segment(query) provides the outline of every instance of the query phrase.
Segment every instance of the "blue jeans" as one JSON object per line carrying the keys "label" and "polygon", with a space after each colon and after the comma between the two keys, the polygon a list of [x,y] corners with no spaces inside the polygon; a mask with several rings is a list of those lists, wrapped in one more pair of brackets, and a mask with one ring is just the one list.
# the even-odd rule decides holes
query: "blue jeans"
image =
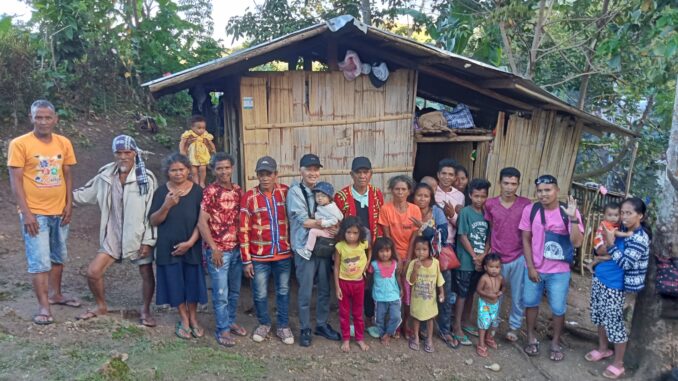
{"label": "blue jeans", "polygon": [[452,272],[454,270],[448,270],[441,272],[445,282],[443,286],[444,290],[445,299],[443,303],[438,303],[439,313],[435,320],[438,326],[439,333],[442,335],[446,335],[451,333],[451,326],[453,306],[456,301],[456,295],[453,291]]}
{"label": "blue jeans", "polygon": [[242,261],[239,248],[223,252],[223,265],[218,268],[212,263],[212,250],[208,249],[205,252],[208,270],[212,283],[212,300],[215,313],[216,327],[216,336],[218,337],[225,331],[229,331],[231,326],[235,323],[237,306],[240,292],[242,277]]}
{"label": "blue jeans", "polygon": [[543,273],[539,273],[541,280],[540,282],[532,282],[529,278],[528,271],[525,271],[524,280],[523,297],[523,301],[526,308],[539,307],[545,288],[546,290],[548,303],[554,316],[564,316],[566,311],[568,291],[571,272],[553,273],[547,274]]}
{"label": "blue jeans", "polygon": [[258,321],[260,325],[271,325],[271,319],[268,312],[268,281],[270,276],[273,276],[276,293],[277,328],[281,328],[288,327],[289,285],[291,270],[291,258],[282,260],[267,262],[261,262],[253,261],[254,278],[253,281],[253,297]]}
{"label": "blue jeans", "polygon": [[[379,336],[381,337],[387,334],[389,335],[393,335],[402,322],[401,315],[401,300],[398,300],[390,302],[376,302],[376,324],[379,330]],[[388,321],[386,321],[386,316],[388,313]]]}
{"label": "blue jeans", "polygon": [[316,326],[323,326],[327,324],[330,305],[330,288],[332,277],[332,258],[320,258],[312,255],[308,260],[295,253],[294,255],[296,278],[299,283],[298,298],[300,329],[310,329],[310,308],[314,282],[317,278]]}
{"label": "blue jeans", "polygon": [[42,273],[50,271],[52,263],[59,264],[63,264],[67,258],[67,251],[66,242],[68,235],[69,225],[61,226],[61,216],[56,216],[34,215],[39,226],[39,233],[35,236],[30,236],[23,226],[23,216],[20,214],[20,218],[25,246],[25,250],[28,266],[28,273]]}
{"label": "blue jeans", "polygon": [[[502,276],[510,286],[511,298],[511,305],[508,322],[511,330],[518,330],[522,325],[522,319],[524,314],[523,297],[523,288],[526,270],[524,256],[520,256],[511,262],[502,264]],[[500,304],[503,299],[503,297],[501,297]]]}

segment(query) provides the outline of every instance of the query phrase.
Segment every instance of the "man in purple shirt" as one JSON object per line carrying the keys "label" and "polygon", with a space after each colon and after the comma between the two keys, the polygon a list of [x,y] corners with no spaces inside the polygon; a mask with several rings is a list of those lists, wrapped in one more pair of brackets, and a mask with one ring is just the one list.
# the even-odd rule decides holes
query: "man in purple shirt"
{"label": "man in purple shirt", "polygon": [[521,327],[524,310],[522,299],[522,292],[524,283],[525,261],[523,254],[522,233],[518,228],[524,208],[531,203],[529,199],[516,194],[520,184],[521,173],[517,168],[507,167],[500,170],[500,184],[501,192],[500,196],[488,199],[485,205],[485,218],[491,225],[491,252],[499,254],[502,264],[502,275],[510,286],[511,296],[511,307],[508,321],[509,325],[509,330],[506,335],[507,340],[514,342],[518,340],[518,332]]}

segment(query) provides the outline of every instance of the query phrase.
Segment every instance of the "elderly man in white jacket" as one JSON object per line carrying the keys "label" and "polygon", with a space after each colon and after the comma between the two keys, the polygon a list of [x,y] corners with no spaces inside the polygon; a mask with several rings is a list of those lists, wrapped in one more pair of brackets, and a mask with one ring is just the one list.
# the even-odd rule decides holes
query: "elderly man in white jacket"
{"label": "elderly man in white jacket", "polygon": [[154,292],[155,282],[152,264],[153,260],[153,250],[156,240],[156,230],[149,223],[148,214],[157,182],[153,173],[146,169],[138,147],[132,136],[120,135],[113,140],[112,148],[115,160],[101,168],[96,176],[85,185],[73,192],[73,200],[76,205],[97,204],[101,210],[100,229],[100,246],[95,257],[90,264],[87,273],[89,287],[94,295],[97,307],[78,316],[78,320],[87,320],[107,313],[107,305],[105,300],[103,275],[113,263],[128,259],[138,267],[142,280],[142,288],[143,306],[141,310],[140,323],[152,327],[157,324],[151,314],[150,305]]}

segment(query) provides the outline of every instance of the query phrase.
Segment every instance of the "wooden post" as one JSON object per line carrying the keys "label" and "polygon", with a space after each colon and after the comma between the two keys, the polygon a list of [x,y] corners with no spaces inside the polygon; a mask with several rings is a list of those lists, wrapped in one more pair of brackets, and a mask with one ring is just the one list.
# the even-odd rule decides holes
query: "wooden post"
{"label": "wooden post", "polygon": [[312,71],[312,58],[309,56],[303,56],[303,70],[306,71]]}
{"label": "wooden post", "polygon": [[338,54],[337,41],[333,38],[329,38],[327,46],[327,54],[328,64],[330,71],[335,71],[339,70],[338,63]]}
{"label": "wooden post", "polygon": [[288,71],[292,71],[296,70],[298,61],[298,57],[295,55],[296,56],[289,57],[287,60],[288,67]]}
{"label": "wooden post", "polygon": [[627,175],[625,187],[625,197],[629,197],[630,188],[633,175],[634,168],[638,150],[639,144],[638,140],[636,139],[634,144],[630,163],[629,168]]}

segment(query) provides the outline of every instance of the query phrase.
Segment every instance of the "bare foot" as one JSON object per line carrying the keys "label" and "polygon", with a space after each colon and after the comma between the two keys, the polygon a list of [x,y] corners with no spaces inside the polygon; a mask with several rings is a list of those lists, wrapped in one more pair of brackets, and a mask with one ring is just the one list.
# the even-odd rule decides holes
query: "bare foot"
{"label": "bare foot", "polygon": [[142,312],[139,321],[140,324],[145,326],[148,327],[155,327],[157,326],[157,322],[154,317],[149,313],[151,312]]}
{"label": "bare foot", "polygon": [[362,341],[357,341],[358,346],[360,347],[362,351],[366,351],[369,350],[369,347],[364,341],[360,340]]}
{"label": "bare foot", "polygon": [[348,352],[350,351],[350,347],[349,342],[348,340],[342,342],[341,349],[344,352]]}
{"label": "bare foot", "polygon": [[386,334],[382,336],[380,340],[383,345],[387,347],[390,346],[390,335]]}

